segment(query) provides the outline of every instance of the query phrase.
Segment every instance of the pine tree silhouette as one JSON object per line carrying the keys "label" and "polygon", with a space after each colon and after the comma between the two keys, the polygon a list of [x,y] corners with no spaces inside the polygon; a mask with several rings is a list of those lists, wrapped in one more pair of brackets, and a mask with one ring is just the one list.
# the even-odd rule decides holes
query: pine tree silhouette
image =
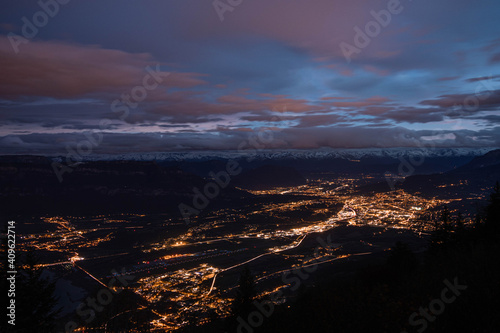
{"label": "pine tree silhouette", "polygon": [[435,221],[435,227],[430,239],[429,250],[430,253],[434,253],[440,249],[441,249],[447,245],[450,239],[451,235],[451,228],[452,230],[450,219],[450,213],[447,206],[445,206],[442,211],[438,220]]}
{"label": "pine tree silhouette", "polygon": [[247,263],[243,268],[239,279],[239,283],[238,288],[236,292],[236,296],[232,304],[231,309],[231,314],[226,323],[226,325],[229,331],[234,331],[237,326],[237,318],[240,317],[244,319],[248,318],[249,313],[253,310],[253,306],[252,301],[256,295],[255,286],[254,280],[249,267]]}
{"label": "pine tree silhouette", "polygon": [[413,252],[409,248],[408,244],[398,241],[392,249],[389,257],[387,262],[390,267],[399,273],[406,273],[411,271],[415,269],[417,265],[417,260]]}
{"label": "pine tree silhouette", "polygon": [[490,194],[490,201],[488,206],[486,209],[486,217],[485,226],[487,231],[497,233],[500,229],[500,185],[498,180],[494,188],[494,192]]}
{"label": "pine tree silhouette", "polygon": [[35,266],[40,262],[32,250],[28,250],[25,256],[22,268],[17,276],[16,285],[16,314],[16,318],[20,319],[16,321],[16,332],[24,332],[28,333],[37,332],[54,332],[55,321],[61,309],[56,309],[57,299],[54,295],[55,287],[55,282],[51,282],[41,277],[43,269]]}
{"label": "pine tree silhouette", "polygon": [[461,213],[462,212],[458,212],[456,220],[456,230],[462,232],[464,229],[463,217]]}
{"label": "pine tree silhouette", "polygon": [[233,303],[233,314],[238,315],[243,315],[247,314],[251,311],[253,298],[255,297],[255,285],[254,280],[248,265],[245,265],[241,273],[239,280],[239,285],[238,289],[236,293],[236,297]]}

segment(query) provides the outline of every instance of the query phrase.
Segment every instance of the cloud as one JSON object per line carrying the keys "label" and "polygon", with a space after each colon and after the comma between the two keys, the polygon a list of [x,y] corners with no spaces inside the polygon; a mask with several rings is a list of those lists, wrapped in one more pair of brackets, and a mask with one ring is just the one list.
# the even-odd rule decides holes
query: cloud
{"label": "cloud", "polygon": [[371,106],[359,111],[359,114],[372,116],[377,121],[383,121],[392,120],[398,123],[421,123],[438,122],[443,120],[447,110],[440,108],[428,108],[405,106],[394,106],[390,105],[388,106]]}
{"label": "cloud", "polygon": [[[145,69],[149,66],[153,71],[157,69],[158,63],[147,53],[132,54],[118,50],[106,49],[93,45],[82,45],[59,42],[33,41],[23,45],[23,50],[18,54],[14,53],[7,36],[0,36],[0,61],[3,65],[3,71],[0,77],[0,98],[15,100],[28,96],[50,97],[59,99],[70,98],[77,98],[90,95],[111,98],[121,93],[129,92],[135,86],[143,84],[143,79],[149,72]],[[185,73],[173,72],[160,83],[165,87],[190,88],[207,83],[200,78],[203,74],[187,72]],[[168,72],[160,69],[158,76],[165,77]]]}
{"label": "cloud", "polygon": [[300,118],[297,116],[286,116],[278,114],[266,114],[264,115],[252,115],[242,116],[241,119],[242,120],[250,121],[255,122],[255,121],[260,122],[277,122],[295,120]]}
{"label": "cloud", "polygon": [[444,114],[443,110],[439,109],[421,108],[414,108],[408,107],[406,108],[400,109],[388,112],[382,115],[381,114],[381,118],[386,118],[395,120],[399,122],[416,123],[425,123],[442,121],[444,118]]}
{"label": "cloud", "polygon": [[261,96],[244,96],[248,93],[236,93],[220,96],[214,101],[209,101],[201,98],[197,95],[190,96],[186,95],[181,98],[169,95],[163,95],[161,101],[144,109],[145,116],[157,119],[168,116],[176,118],[180,116],[191,116],[200,117],[220,115],[230,115],[251,113],[255,115],[265,115],[271,111],[299,113],[318,110],[319,107],[309,103],[309,101],[302,99],[295,99],[284,96],[273,95],[269,94],[265,97]]}
{"label": "cloud", "polygon": [[468,82],[475,82],[489,80],[493,80],[499,78],[500,78],[500,75],[495,75],[493,76],[489,75],[491,76],[486,76],[471,78],[465,80]]}
{"label": "cloud", "polygon": [[[441,140],[435,140],[432,144],[438,147],[476,147],[488,145],[492,146],[500,144],[500,126],[476,131],[468,130],[449,130],[437,131],[423,130],[419,131],[398,127],[383,126],[379,127],[363,126],[331,126],[329,127],[313,127],[274,129],[267,128],[251,130],[244,128],[238,128],[234,129],[221,127],[215,131],[207,132],[195,132],[189,131],[174,133],[139,133],[133,134],[103,133],[103,141],[92,150],[92,154],[109,154],[139,152],[159,152],[183,150],[216,150],[220,149],[235,150],[250,142],[250,138],[262,131],[266,131],[266,136],[271,138],[261,149],[312,149],[328,147],[333,148],[402,147],[421,147],[431,143],[423,138],[440,136]],[[74,147],[87,137],[78,133],[67,133],[46,134],[8,135],[0,138],[0,154],[54,154],[64,156],[67,152],[67,147]]]}
{"label": "cloud", "polygon": [[330,102],[324,102],[321,104],[325,105],[337,107],[342,108],[358,108],[372,106],[380,105],[390,101],[388,98],[379,96],[376,96],[368,98],[362,100],[352,101]]}
{"label": "cloud", "polygon": [[484,115],[486,116],[482,116],[471,118],[473,119],[480,120],[484,120],[488,122],[492,125],[500,124],[500,115]]}
{"label": "cloud", "polygon": [[477,94],[473,93],[469,94],[454,94],[442,95],[435,99],[421,101],[420,104],[422,105],[437,106],[442,108],[467,107],[467,110],[471,110],[478,111],[485,110],[493,108],[494,109],[500,105],[500,90],[494,90],[490,91],[484,91]]}
{"label": "cloud", "polygon": [[[464,118],[470,130],[445,141],[452,145],[474,145],[496,135],[494,131],[478,133],[498,124],[495,113],[500,109],[500,90],[494,86],[500,75],[488,77],[488,73],[499,73],[500,47],[496,24],[500,7],[497,0],[486,0],[476,3],[464,0],[444,0],[436,2],[402,2],[404,10],[396,16],[347,64],[339,42],[355,43],[354,25],[364,30],[366,23],[374,19],[371,12],[387,9],[387,0],[300,0],[296,1],[270,0],[244,1],[220,21],[211,1],[149,1],[145,4],[118,0],[103,0],[109,10],[101,10],[101,2],[76,2],[68,6],[29,43],[21,45],[19,54],[15,54],[6,36],[0,34],[0,59],[3,71],[0,77],[0,132],[6,146],[32,151],[64,150],[64,143],[76,141],[83,131],[97,129],[101,119],[113,119],[106,128],[108,141],[98,148],[103,151],[124,150],[126,146],[150,151],[166,149],[232,149],[252,131],[264,126],[275,127],[276,138],[272,146],[277,148],[411,144],[413,139],[420,140],[423,134],[399,126],[424,129],[447,125],[451,118]],[[111,109],[111,103],[142,83],[147,66],[157,66],[167,77],[121,120]],[[12,10],[0,12],[1,29],[9,29],[20,34],[22,22],[19,18],[40,9],[36,2],[18,1],[9,5]],[[90,20],[81,20],[82,13],[86,13]]]}

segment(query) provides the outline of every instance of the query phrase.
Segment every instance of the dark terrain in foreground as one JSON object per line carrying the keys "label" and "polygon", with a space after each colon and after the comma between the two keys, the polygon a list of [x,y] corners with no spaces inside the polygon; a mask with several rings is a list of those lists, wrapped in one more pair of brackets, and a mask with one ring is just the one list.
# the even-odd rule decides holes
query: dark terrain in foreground
{"label": "dark terrain in foreground", "polygon": [[265,298],[249,301],[246,309],[233,312],[233,316],[225,320],[215,319],[205,326],[186,328],[182,333],[229,332],[354,332],[498,332],[500,327],[500,233],[500,187],[491,195],[485,216],[479,217],[474,225],[464,227],[459,216],[451,218],[445,210],[432,235],[427,251],[416,255],[403,243],[397,243],[388,255],[386,261],[366,259],[349,273],[320,281],[314,286],[300,288],[298,298],[281,305],[273,305]]}
{"label": "dark terrain in foreground", "polygon": [[[465,225],[459,215],[450,216],[445,210],[438,221],[428,220],[436,225],[426,252],[411,253],[415,249],[403,244],[396,245],[393,250],[332,264],[304,283],[294,283],[297,288],[287,295],[285,304],[267,304],[265,295],[257,300],[258,291],[242,283],[235,293],[231,316],[222,320],[213,315],[208,323],[199,327],[185,327],[184,332],[302,332],[306,331],[323,332],[392,332],[425,330],[431,332],[497,332],[500,326],[498,320],[500,288],[499,255],[500,193],[497,187],[484,211],[480,211],[474,224]],[[82,164],[61,183],[54,182],[48,159],[33,157],[16,157],[14,162],[3,159],[2,164],[2,204],[9,214],[52,213],[101,211],[138,210],[146,213],[159,212],[166,214],[175,212],[177,203],[191,200],[193,186],[202,188],[209,180],[176,168],[152,162],[105,161]],[[439,174],[411,176],[398,185],[408,191],[431,196],[438,195],[465,199],[472,195],[477,199],[487,197],[500,169],[500,151],[493,151],[462,166]],[[257,200],[270,200],[287,199],[285,195],[254,196],[238,188],[258,189],[282,171],[274,186],[300,186],[305,179],[294,170],[273,166],[253,169],[243,174],[253,175],[255,182],[236,178],[234,186],[230,186],[210,205],[222,207],[245,204]],[[131,315],[118,317],[107,329],[101,327],[107,320],[93,322],[94,331],[121,332],[149,332],[151,317],[144,301],[133,293],[126,291],[100,317],[109,317],[125,312]],[[37,300],[48,300],[43,306],[47,308],[50,303],[50,288],[33,288],[36,284],[20,279],[20,304],[38,303],[27,300],[36,295]],[[450,290],[449,283],[467,287],[457,290],[452,302],[443,301],[442,291],[446,288]],[[32,325],[41,321],[51,322],[51,318],[33,317],[32,321],[24,323],[26,333],[33,331]],[[20,316],[29,317],[30,307],[19,306]],[[241,280],[252,281],[251,264],[250,273],[243,271]],[[289,255],[300,257],[305,254],[297,250]],[[367,187],[362,190],[368,194],[378,192]],[[171,302],[172,310],[180,305]],[[36,328],[41,332],[50,330]]]}

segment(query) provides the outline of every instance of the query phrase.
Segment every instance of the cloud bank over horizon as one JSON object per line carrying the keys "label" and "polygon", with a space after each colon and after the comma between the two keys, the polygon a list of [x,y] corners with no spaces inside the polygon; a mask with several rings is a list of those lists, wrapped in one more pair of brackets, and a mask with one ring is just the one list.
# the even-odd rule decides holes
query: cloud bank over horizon
{"label": "cloud bank over horizon", "polygon": [[[0,125],[0,154],[63,154],[90,135],[101,138],[92,150],[96,153],[115,153],[190,150],[235,150],[252,137],[264,133],[272,138],[261,146],[266,149],[365,148],[376,147],[415,147],[429,143],[438,147],[500,147],[500,27],[497,22],[500,15],[500,3],[490,0],[477,2],[444,0],[436,1],[301,0],[288,2],[280,0],[246,0],[222,12],[211,1],[191,0],[172,2],[154,0],[147,2],[108,0],[97,2],[69,2],[63,5],[53,0],[31,1],[24,0],[9,4],[9,10],[0,13]],[[343,44],[352,47],[347,55]]]}

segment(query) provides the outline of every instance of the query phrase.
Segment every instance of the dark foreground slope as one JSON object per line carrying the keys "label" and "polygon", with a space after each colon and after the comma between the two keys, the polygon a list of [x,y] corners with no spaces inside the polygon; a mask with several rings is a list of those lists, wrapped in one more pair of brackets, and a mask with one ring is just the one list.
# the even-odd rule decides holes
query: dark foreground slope
{"label": "dark foreground slope", "polygon": [[[497,239],[479,239],[476,244],[471,243],[445,249],[434,254],[422,265],[406,273],[392,270],[390,266],[380,267],[359,271],[357,275],[348,279],[332,281],[305,292],[303,296],[289,308],[280,307],[275,311],[275,315],[256,332],[346,332],[457,332],[498,332],[500,328],[500,321],[498,317],[500,306],[498,299],[500,295],[500,269],[497,263],[500,261],[500,246]],[[450,285],[460,286],[456,292],[451,290]]]}
{"label": "dark foreground slope", "polygon": [[355,274],[327,278],[311,288],[300,290],[298,299],[279,305],[273,305],[267,302],[265,297],[254,302],[251,308],[234,316],[235,320],[233,326],[227,326],[231,321],[216,320],[202,327],[191,327],[182,332],[253,332],[260,333],[283,332],[334,332],[338,333],[379,332],[451,332],[500,332],[500,226],[500,186],[497,186],[486,209],[487,213],[472,226],[464,226],[457,216],[442,215],[441,222],[435,221],[436,228],[431,238],[427,251],[418,255],[411,252],[405,244],[395,244],[385,264],[374,263],[370,266],[359,269]]}

